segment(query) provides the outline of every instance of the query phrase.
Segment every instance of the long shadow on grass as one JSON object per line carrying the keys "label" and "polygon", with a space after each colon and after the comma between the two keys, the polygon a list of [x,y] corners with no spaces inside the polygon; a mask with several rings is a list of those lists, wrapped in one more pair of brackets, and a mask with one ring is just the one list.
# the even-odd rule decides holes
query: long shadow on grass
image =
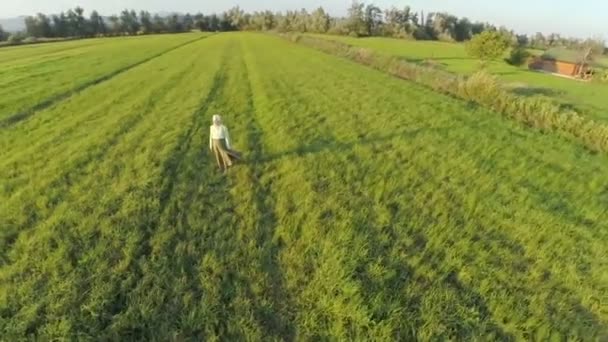
{"label": "long shadow on grass", "polygon": [[528,97],[535,96],[543,96],[552,97],[564,95],[563,91],[547,88],[535,87],[517,87],[510,90],[513,93],[520,96],[524,96]]}
{"label": "long shadow on grass", "polygon": [[363,145],[368,145],[382,143],[401,138],[414,138],[418,135],[430,132],[438,132],[436,133],[446,132],[452,129],[452,126],[444,126],[440,127],[430,128],[425,127],[406,130],[402,132],[383,136],[373,137],[366,137],[362,136],[359,140],[348,142],[341,142],[333,140],[318,140],[311,144],[301,146],[295,149],[274,154],[269,155],[265,155],[261,153],[252,153],[249,159],[251,163],[270,163],[283,158],[294,157],[301,157],[327,151],[338,153],[348,151],[356,146]]}

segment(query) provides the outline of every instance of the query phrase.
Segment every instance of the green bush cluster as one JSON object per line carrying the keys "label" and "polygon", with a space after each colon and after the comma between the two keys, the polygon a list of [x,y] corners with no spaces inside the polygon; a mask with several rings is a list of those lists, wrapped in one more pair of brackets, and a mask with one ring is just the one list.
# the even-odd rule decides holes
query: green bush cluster
{"label": "green bush cluster", "polygon": [[18,45],[24,42],[25,38],[24,34],[16,33],[14,34],[12,34],[8,37],[7,42],[10,45]]}
{"label": "green bush cluster", "polygon": [[603,83],[608,83],[608,69],[602,69],[604,70],[600,70],[598,77],[594,78],[596,79]]}
{"label": "green bush cluster", "polygon": [[515,66],[521,66],[525,64],[531,56],[531,55],[528,51],[528,50],[523,47],[517,47],[512,49],[509,56],[506,61],[509,64]]}
{"label": "green bush cluster", "polygon": [[300,36],[296,42],[338,56],[343,57],[388,73],[395,76],[422,84],[442,93],[457,97],[489,108],[526,125],[546,131],[556,132],[567,137],[577,140],[591,150],[601,152],[608,152],[608,126],[585,117],[573,110],[563,108],[550,99],[537,97],[533,98],[524,97],[513,94],[503,87],[496,77],[482,71],[468,77],[455,75],[445,71],[430,67],[405,61],[394,56],[383,55],[366,48],[355,47],[344,43],[316,38],[308,36]]}

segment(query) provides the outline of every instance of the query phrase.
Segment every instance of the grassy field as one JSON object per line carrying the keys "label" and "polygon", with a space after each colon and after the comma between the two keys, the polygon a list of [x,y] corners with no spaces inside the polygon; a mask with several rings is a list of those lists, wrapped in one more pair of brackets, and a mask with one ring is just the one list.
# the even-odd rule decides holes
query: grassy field
{"label": "grassy field", "polygon": [[[488,71],[497,76],[510,86],[514,92],[523,96],[549,96],[564,104],[573,106],[581,112],[601,121],[608,121],[608,84],[590,83],[558,77],[521,68],[512,66],[503,61],[494,61],[488,65]],[[340,41],[348,44],[372,49],[379,52],[402,57],[409,61],[418,63],[431,61],[439,67],[451,72],[469,75],[479,70],[479,62],[467,55],[463,44],[421,41],[410,41],[387,38],[358,38],[338,36],[314,35],[312,36]]]}
{"label": "grassy field", "polygon": [[[0,131],[0,219],[0,336],[8,341],[23,339],[126,340],[524,340],[601,340],[608,337],[606,304],[608,277],[608,187],[608,159],[550,134],[540,134],[490,112],[374,70],[273,37],[259,34],[236,33],[215,35],[166,52],[44,108]],[[208,126],[213,113],[223,113],[237,149],[244,152],[247,160],[223,177],[216,169],[208,148]],[[173,40],[157,41],[159,51],[171,49]]]}
{"label": "grassy field", "polygon": [[21,47],[3,48],[0,52],[0,124],[7,125],[25,118],[30,114],[93,84],[102,81],[181,45],[203,37],[203,34],[183,34],[179,35],[150,36],[139,38],[126,37],[109,39],[82,40],[64,43],[44,44]]}

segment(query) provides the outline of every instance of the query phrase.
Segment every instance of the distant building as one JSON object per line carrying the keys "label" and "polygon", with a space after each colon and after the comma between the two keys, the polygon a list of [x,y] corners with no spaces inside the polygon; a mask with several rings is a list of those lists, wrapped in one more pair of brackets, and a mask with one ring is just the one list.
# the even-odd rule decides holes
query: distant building
{"label": "distant building", "polygon": [[584,52],[570,50],[563,48],[555,48],[546,51],[542,56],[534,58],[529,65],[530,69],[553,73],[573,77],[574,77],[590,78],[593,74],[594,63],[584,63]]}

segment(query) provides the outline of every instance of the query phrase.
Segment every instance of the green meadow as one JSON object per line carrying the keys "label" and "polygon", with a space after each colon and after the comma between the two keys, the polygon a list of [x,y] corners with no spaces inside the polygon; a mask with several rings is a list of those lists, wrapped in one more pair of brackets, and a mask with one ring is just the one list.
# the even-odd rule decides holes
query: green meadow
{"label": "green meadow", "polygon": [[[594,341],[608,339],[608,246],[608,172],[608,156],[589,151],[554,134],[540,133],[488,110],[355,63],[268,35],[249,33],[224,33],[207,36],[133,38],[133,44],[150,44],[148,53],[140,54],[119,39],[104,39],[97,45],[70,42],[48,45],[49,55],[67,53],[78,55],[52,64],[58,69],[91,57],[90,49],[118,49],[135,64],[107,66],[110,75],[0,128],[0,340],[139,340],[154,341],[433,340],[557,340]],[[213,114],[222,113],[236,149],[245,153],[244,161],[222,176],[208,150],[208,128]],[[28,47],[0,51],[21,54],[23,59],[4,59],[3,67],[26,66]],[[44,59],[45,53],[39,49],[31,63]],[[1,88],[6,92],[22,83],[16,82]],[[83,71],[82,83],[92,76]]]}
{"label": "green meadow", "polygon": [[195,33],[166,36],[126,37],[121,38],[81,40],[63,43],[54,43],[17,47],[2,48],[0,52],[0,125],[6,125],[27,117],[37,110],[42,109],[96,83],[101,82],[183,44],[205,36],[206,35]]}
{"label": "green meadow", "polygon": [[[499,77],[513,92],[522,96],[545,96],[550,97],[562,104],[573,107],[580,112],[600,121],[608,122],[608,84],[584,82],[529,70],[525,67],[517,67],[509,65],[504,60],[490,62],[487,67],[487,71]],[[479,70],[479,61],[468,56],[463,44],[432,41],[412,41],[378,37],[364,38],[357,38],[342,36],[316,35],[311,34],[311,36],[339,41],[347,44],[371,49],[381,53],[401,57],[408,61],[416,63],[425,63],[458,74],[469,75]],[[608,66],[608,61],[605,57],[598,62]]]}

